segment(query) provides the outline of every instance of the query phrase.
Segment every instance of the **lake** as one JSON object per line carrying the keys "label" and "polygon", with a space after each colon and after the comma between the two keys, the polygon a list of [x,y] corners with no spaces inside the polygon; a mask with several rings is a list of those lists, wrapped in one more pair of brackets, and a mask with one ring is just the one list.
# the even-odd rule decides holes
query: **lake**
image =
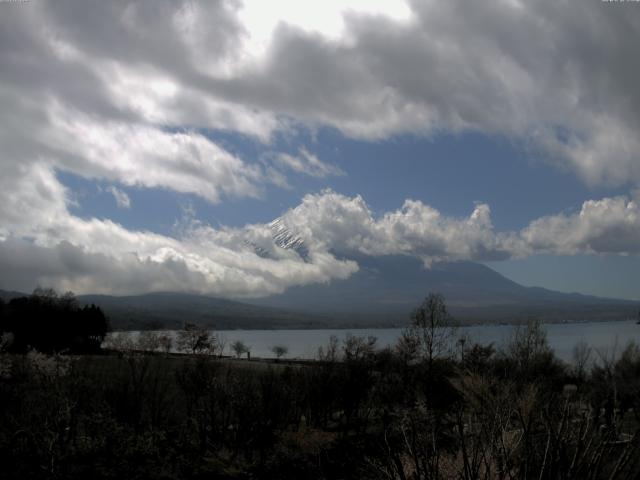
{"label": "lake", "polygon": [[[271,348],[275,345],[284,345],[289,349],[286,358],[312,359],[317,357],[318,347],[327,345],[331,336],[335,334],[341,341],[348,334],[360,336],[377,336],[379,348],[395,344],[403,330],[399,328],[381,329],[333,329],[311,330],[224,330],[214,332],[226,342],[225,354],[231,355],[230,345],[233,341],[240,340],[250,347],[252,357],[274,358]],[[640,326],[633,320],[626,321],[553,324],[543,324],[550,345],[558,357],[566,361],[571,361],[573,348],[579,342],[584,341],[597,352],[609,355],[619,354],[630,340],[640,344]],[[457,335],[465,335],[473,342],[484,344],[492,343],[497,347],[503,345],[510,337],[516,327],[511,325],[476,325],[457,328]],[[175,336],[176,332],[172,331],[159,332]],[[134,337],[138,332],[131,332]]]}

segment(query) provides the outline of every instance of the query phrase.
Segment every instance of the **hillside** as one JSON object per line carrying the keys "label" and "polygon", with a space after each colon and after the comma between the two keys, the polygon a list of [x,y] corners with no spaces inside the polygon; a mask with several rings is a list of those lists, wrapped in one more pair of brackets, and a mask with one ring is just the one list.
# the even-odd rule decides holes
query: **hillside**
{"label": "hillside", "polygon": [[291,288],[281,295],[251,300],[253,304],[287,309],[354,321],[363,321],[367,323],[403,325],[411,312],[428,292],[438,292],[443,294],[452,314],[461,322],[495,322],[522,321],[534,318],[546,321],[574,321],[594,319],[617,319],[633,317],[637,311],[637,302],[604,298],[574,293],[569,294],[536,287],[525,287],[508,279],[485,265],[471,262],[459,262],[434,264],[429,270],[413,258],[398,256],[378,257],[362,257],[357,259],[361,270],[348,279],[327,284]]}
{"label": "hillside", "polygon": [[[427,270],[415,259],[398,256],[377,258],[367,257],[357,258],[361,270],[348,279],[325,284],[294,287],[279,295],[237,301],[200,295],[177,293],[154,293],[130,296],[82,295],[78,297],[81,303],[99,305],[107,315],[114,329],[167,329],[181,328],[185,322],[204,325],[219,329],[336,328],[349,328],[373,326],[404,326],[412,311],[429,292],[438,292],[444,295],[450,311],[459,323],[492,323],[521,322],[531,319],[553,322],[595,320],[611,320],[635,317],[639,308],[636,302],[576,294],[568,294],[537,287],[525,287],[510,280],[484,265],[470,262],[440,263]],[[0,291],[0,297],[6,301],[22,294],[18,292]]]}

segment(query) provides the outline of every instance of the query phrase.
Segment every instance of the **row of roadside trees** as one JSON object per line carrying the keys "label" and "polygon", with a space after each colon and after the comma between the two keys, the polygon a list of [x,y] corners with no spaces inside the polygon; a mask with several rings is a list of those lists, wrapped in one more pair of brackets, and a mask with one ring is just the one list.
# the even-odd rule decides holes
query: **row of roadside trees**
{"label": "row of roadside trees", "polygon": [[[222,356],[227,348],[227,342],[224,337],[205,327],[187,323],[184,328],[176,333],[175,340],[171,334],[148,331],[141,331],[135,339],[129,332],[115,332],[108,336],[104,346],[108,349],[122,351],[164,352],[166,354],[175,351],[193,355],[203,355]],[[250,358],[251,347],[241,340],[235,340],[229,344],[230,351],[238,359],[246,356]],[[289,350],[286,345],[278,344],[271,347],[271,351],[278,360],[287,355]]]}

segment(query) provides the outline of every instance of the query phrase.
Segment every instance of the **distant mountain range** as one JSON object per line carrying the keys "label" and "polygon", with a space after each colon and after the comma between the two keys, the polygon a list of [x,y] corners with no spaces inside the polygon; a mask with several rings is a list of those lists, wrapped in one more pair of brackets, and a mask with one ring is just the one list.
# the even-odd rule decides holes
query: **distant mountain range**
{"label": "distant mountain range", "polygon": [[[132,296],[82,295],[78,297],[81,303],[99,305],[109,317],[114,329],[179,328],[186,322],[210,326],[220,329],[310,328],[326,328],[406,325],[411,312],[430,291],[443,294],[452,315],[461,323],[489,322],[493,323],[518,322],[534,319],[551,322],[635,318],[639,307],[638,302],[597,297],[574,293],[570,294],[534,287],[525,287],[510,280],[484,265],[470,262],[439,263],[426,270],[416,259],[400,256],[356,258],[361,269],[349,279],[288,289],[285,293],[264,298],[245,299],[241,302],[199,295],[176,293],[154,293]],[[303,243],[285,232],[280,225],[274,225],[274,231],[281,234],[282,248],[295,248],[301,256],[307,253]],[[6,300],[26,294],[0,290],[0,297]]]}

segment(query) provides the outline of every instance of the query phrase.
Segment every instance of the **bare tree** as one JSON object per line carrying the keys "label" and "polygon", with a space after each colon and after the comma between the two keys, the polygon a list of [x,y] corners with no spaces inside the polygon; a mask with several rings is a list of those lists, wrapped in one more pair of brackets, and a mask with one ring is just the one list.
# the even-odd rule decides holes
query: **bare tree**
{"label": "bare tree", "polygon": [[139,334],[137,341],[137,348],[144,351],[153,352],[160,348],[160,338],[156,332],[148,331],[144,331]]}
{"label": "bare tree", "polygon": [[134,342],[129,332],[112,332],[105,338],[104,343],[105,348],[117,351],[121,353],[133,353],[136,349],[136,342]]}
{"label": "bare tree", "polygon": [[524,325],[518,325],[514,330],[510,340],[506,347],[506,352],[509,357],[514,360],[519,367],[524,371],[529,370],[533,363],[543,357],[551,355],[551,349],[548,343],[546,332],[539,321],[531,321]]}
{"label": "bare tree", "polygon": [[237,358],[240,358],[243,354],[248,352],[249,348],[245,345],[245,343],[240,340],[234,340],[236,341],[232,342],[230,346],[232,350],[236,355]]}
{"label": "bare tree", "polygon": [[203,353],[209,350],[215,340],[211,335],[209,331],[203,327],[187,323],[184,329],[178,332],[178,338],[177,342],[179,350],[194,354],[199,353]]}
{"label": "bare tree", "polygon": [[271,351],[276,355],[277,360],[280,360],[280,358],[288,354],[288,347],[284,345],[273,345],[275,346],[271,347]]}
{"label": "bare tree", "polygon": [[373,336],[363,337],[365,336],[355,336],[351,334],[348,334],[343,342],[343,348],[345,360],[364,360],[370,358],[375,351],[377,341],[377,337]]}
{"label": "bare tree", "polygon": [[337,335],[331,335],[327,346],[323,348],[321,345],[318,349],[318,359],[321,361],[330,362],[334,362],[338,360],[338,347],[339,341]]}
{"label": "bare tree", "polygon": [[412,333],[411,329],[404,329],[395,346],[395,349],[400,358],[406,363],[416,360],[420,355],[420,338]]}
{"label": "bare tree", "polygon": [[173,339],[171,336],[167,335],[161,335],[159,338],[159,344],[162,351],[166,354],[170,352],[173,345]]}
{"label": "bare tree", "polygon": [[427,360],[431,366],[435,357],[440,356],[451,348],[451,344],[455,334],[455,330],[452,324],[452,319],[448,312],[444,298],[441,294],[433,293],[429,293],[420,306],[412,313],[411,323],[404,336],[408,337],[412,342],[404,341],[409,344],[418,345],[423,358]]}
{"label": "bare tree", "polygon": [[572,354],[573,366],[573,370],[577,378],[582,381],[585,379],[587,374],[589,363],[591,359],[592,349],[585,341],[579,341],[573,348]]}
{"label": "bare tree", "polygon": [[219,357],[222,357],[226,348],[227,344],[227,338],[223,335],[219,334],[217,335],[216,336],[216,352]]}

